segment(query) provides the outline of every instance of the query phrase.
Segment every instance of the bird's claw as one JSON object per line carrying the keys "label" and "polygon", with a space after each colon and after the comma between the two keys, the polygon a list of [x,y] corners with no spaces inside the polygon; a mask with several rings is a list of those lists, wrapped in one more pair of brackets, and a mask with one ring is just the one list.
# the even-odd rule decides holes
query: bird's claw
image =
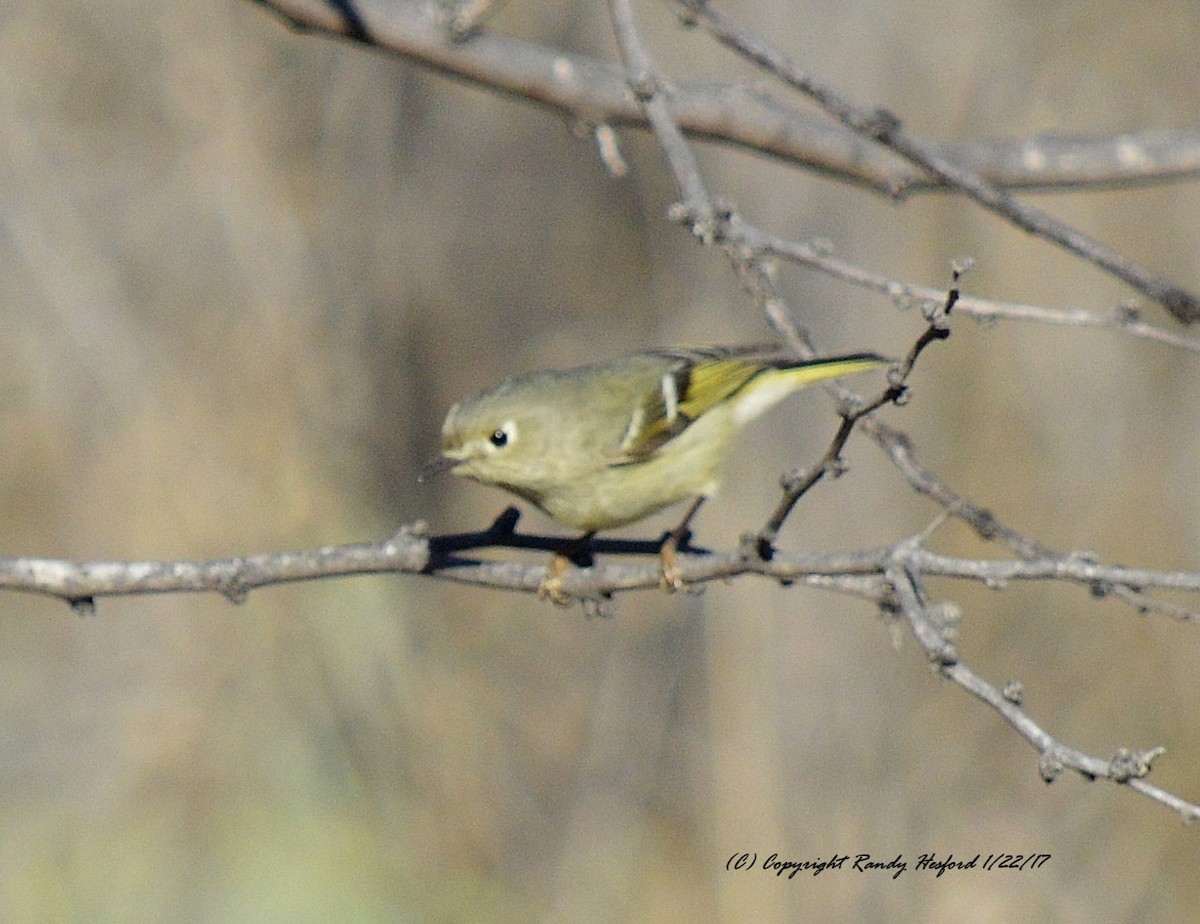
{"label": "bird's claw", "polygon": [[674,542],[668,539],[661,548],[659,553],[660,563],[660,587],[667,592],[676,592],[682,590],[684,586],[682,570]]}
{"label": "bird's claw", "polygon": [[538,599],[546,599],[558,606],[567,606],[571,601],[571,596],[562,589],[562,578],[566,571],[572,564],[569,558],[560,554],[555,554],[547,567],[547,575],[538,586],[537,593]]}

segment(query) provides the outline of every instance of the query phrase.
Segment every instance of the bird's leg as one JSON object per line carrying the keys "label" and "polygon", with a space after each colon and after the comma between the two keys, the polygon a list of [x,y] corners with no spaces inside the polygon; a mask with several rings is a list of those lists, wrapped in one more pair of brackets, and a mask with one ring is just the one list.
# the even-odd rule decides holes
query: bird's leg
{"label": "bird's leg", "polygon": [[695,498],[688,508],[679,524],[665,538],[660,548],[660,586],[669,591],[677,591],[683,588],[682,575],[677,556],[678,549],[687,543],[690,522],[706,498],[702,495]]}
{"label": "bird's leg", "polygon": [[572,598],[562,590],[562,576],[572,564],[583,567],[591,564],[591,542],[595,532],[588,532],[564,545],[551,559],[547,567],[547,577],[540,583],[537,594],[540,599],[548,599],[558,605],[567,605]]}

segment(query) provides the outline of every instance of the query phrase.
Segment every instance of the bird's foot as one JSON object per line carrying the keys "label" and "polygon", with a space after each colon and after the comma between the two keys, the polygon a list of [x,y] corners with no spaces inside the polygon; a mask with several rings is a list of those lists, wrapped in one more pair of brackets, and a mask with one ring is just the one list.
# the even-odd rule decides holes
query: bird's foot
{"label": "bird's foot", "polygon": [[547,575],[538,586],[537,595],[538,599],[547,599],[559,606],[567,606],[571,601],[571,596],[562,589],[562,578],[572,563],[570,558],[562,554],[554,554],[547,567]]}

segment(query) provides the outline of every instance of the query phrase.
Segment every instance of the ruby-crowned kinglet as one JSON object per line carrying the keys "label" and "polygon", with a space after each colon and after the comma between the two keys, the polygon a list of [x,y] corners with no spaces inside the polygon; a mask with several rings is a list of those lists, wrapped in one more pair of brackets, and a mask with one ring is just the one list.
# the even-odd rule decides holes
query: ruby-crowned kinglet
{"label": "ruby-crowned kinglet", "polygon": [[785,356],[778,347],[749,347],[653,350],[567,370],[537,372],[514,377],[451,408],[442,428],[441,457],[426,470],[425,477],[443,470],[504,489],[532,503],[558,521],[586,534],[636,521],[676,502],[696,499],[664,549],[664,567],[701,501],[718,489],[723,464],[741,427],[790,393],[819,380],[855,373],[889,362],[870,352],[810,360]]}

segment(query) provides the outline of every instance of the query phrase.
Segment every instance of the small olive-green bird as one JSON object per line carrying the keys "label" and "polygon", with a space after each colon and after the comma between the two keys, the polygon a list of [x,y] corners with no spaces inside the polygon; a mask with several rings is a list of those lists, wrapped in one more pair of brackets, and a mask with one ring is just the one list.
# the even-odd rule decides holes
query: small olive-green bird
{"label": "small olive-green bird", "polygon": [[[597,531],[634,522],[672,504],[691,498],[693,503],[672,537],[678,543],[701,502],[718,489],[724,462],[741,427],[796,390],[825,379],[857,373],[889,362],[874,353],[858,353],[813,360],[789,358],[776,345],[653,350],[567,370],[535,372],[510,378],[450,409],[441,432],[441,456],[425,474],[445,471],[504,489],[530,502],[562,524],[583,531],[583,542]],[[664,571],[674,547],[664,547]]]}

